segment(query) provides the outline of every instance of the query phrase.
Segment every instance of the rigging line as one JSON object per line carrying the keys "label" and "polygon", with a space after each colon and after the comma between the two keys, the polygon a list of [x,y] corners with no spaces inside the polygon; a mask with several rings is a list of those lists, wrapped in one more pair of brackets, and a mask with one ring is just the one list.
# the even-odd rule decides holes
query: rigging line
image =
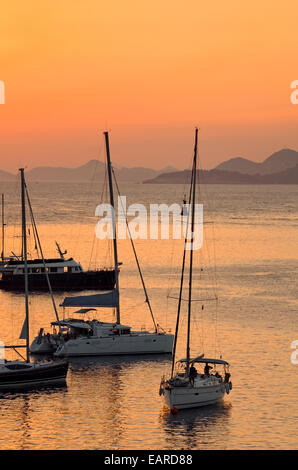
{"label": "rigging line", "polygon": [[[91,194],[93,193],[93,189],[95,184],[96,176],[97,169],[100,162],[99,157],[101,156],[103,149],[102,147],[99,147],[98,152],[97,158],[95,158],[95,162],[96,162],[93,169],[90,180],[90,184],[88,184],[88,189],[86,193],[85,203],[87,204],[91,199]],[[77,232],[76,240],[78,241],[81,240],[82,225],[85,225],[84,221],[80,223],[79,224],[79,228]],[[77,251],[80,246],[81,245],[77,242],[73,250],[73,256],[75,259]],[[90,267],[90,261],[89,263],[89,269]],[[84,187],[85,189],[85,184]]]}
{"label": "rigging line", "polygon": [[59,318],[51,286],[47,269],[39,237],[32,208],[26,183],[25,181],[24,183],[25,189],[29,208],[30,214],[31,212],[32,221],[35,227],[38,244],[43,263],[44,268],[45,270],[45,274],[53,306],[58,324],[59,330],[60,333],[61,331],[61,327]]}
{"label": "rigging line", "polygon": [[[218,301],[216,302],[215,313],[215,353],[217,353],[217,348],[221,353],[221,347],[220,342],[218,336]],[[213,238],[214,242],[213,244],[214,256],[214,275],[215,287],[216,293],[218,290],[217,269],[217,260],[215,244],[215,231],[214,224],[212,228],[213,230]]]}
{"label": "rigging line", "polygon": [[[155,333],[156,333],[158,328],[157,327],[151,305],[148,295],[141,269],[137,255],[129,226],[129,225],[126,214],[125,212],[125,220],[127,229],[131,243],[136,262],[141,280],[145,296],[145,302],[147,303],[155,329]],[[124,208],[119,189],[114,170],[112,166],[112,171],[116,187],[121,203],[123,214],[124,212]]]}
{"label": "rigging line", "polygon": [[[190,358],[190,334],[191,312],[192,286],[192,279],[193,257],[194,252],[193,247],[193,240],[191,243],[190,255],[189,278],[189,287],[188,292],[189,292],[188,315],[187,335],[186,358],[186,369],[187,375],[189,374]],[[195,212],[196,190],[197,165],[197,154],[198,132],[198,128],[196,128],[195,131],[194,159],[194,172],[192,190],[192,205],[191,228],[192,238],[194,233]]]}
{"label": "rigging line", "polygon": [[[106,191],[107,177],[107,173],[105,169],[104,180],[104,181],[101,194],[100,200],[100,204],[102,204],[105,191]],[[93,239],[90,256],[89,263],[89,269],[91,268],[91,264],[92,262],[95,245],[96,239],[96,235],[94,232]]]}
{"label": "rigging line", "polygon": [[[198,299],[192,299],[191,302],[197,302],[214,301],[218,301],[218,298],[216,297],[212,298]],[[180,297],[170,296],[167,297],[173,299],[177,300],[180,299]],[[188,299],[181,298],[181,300],[184,301],[188,301]]]}
{"label": "rigging line", "polygon": [[37,253],[37,257],[39,257],[39,253],[37,240],[35,228],[32,217],[32,214],[30,210],[31,227],[32,225],[33,233],[34,241],[35,245],[35,249]]}
{"label": "rigging line", "polygon": [[[187,214],[187,221],[185,237],[184,242],[184,247],[182,264],[182,268],[180,286],[179,299],[178,303],[177,316],[175,331],[174,341],[172,353],[172,362],[171,377],[173,377],[175,364],[176,349],[177,345],[177,340],[179,328],[181,308],[182,301],[182,297],[184,278],[185,265],[186,257],[186,246],[188,238],[188,234],[190,214],[190,209]],[[193,160],[193,166],[191,176],[191,181],[189,195],[189,208],[191,203],[192,193],[192,188],[194,181],[194,166],[195,162]]]}
{"label": "rigging line", "polygon": [[[171,283],[173,277],[177,275],[178,275],[178,273],[177,269],[174,269],[174,260],[176,244],[173,243],[172,246],[171,257],[170,266],[170,270],[168,278],[167,287],[167,296],[169,295],[172,288]],[[183,189],[182,193],[183,195],[183,199],[185,199],[186,188],[187,182],[189,186],[189,175],[185,172],[183,185]],[[190,157],[189,162],[187,166],[187,168],[192,168],[192,157]],[[192,172],[190,176],[192,179]],[[182,222],[183,220],[183,215],[182,217]]]}
{"label": "rigging line", "polygon": [[[192,171],[193,157],[192,155],[189,159],[186,169],[184,170],[183,189],[182,193],[183,197],[182,199],[183,199],[187,196],[184,194],[188,191],[186,191],[186,186],[190,186],[188,185],[191,184],[192,176]],[[173,261],[175,253],[175,246],[174,244],[172,252],[171,265],[170,275],[174,272],[173,265]],[[167,288],[168,294],[171,290],[170,286],[170,282],[168,282],[168,290]],[[188,168],[190,172],[190,176],[188,173]],[[177,274],[176,270],[174,274]],[[175,194],[177,193],[176,191]],[[183,221],[183,216],[182,219]]]}
{"label": "rigging line", "polygon": [[[211,276],[208,269],[207,272],[208,277],[213,283],[212,289],[214,293],[216,298],[216,302],[214,318],[215,328],[214,336],[215,346],[215,356],[217,356],[217,349],[221,349],[219,336],[218,335],[218,299],[217,295],[218,287],[217,264],[216,250],[215,241],[215,227],[214,221],[204,222],[204,225],[208,224],[212,225],[213,253],[214,270]],[[207,184],[203,185],[200,185],[201,194],[203,193],[205,196],[212,213],[215,214],[215,208],[213,199],[211,199]],[[209,242],[206,236],[205,241],[209,263],[211,266],[211,251]],[[202,181],[204,181],[205,177],[204,173],[201,171],[200,173]],[[200,159],[199,166],[202,171],[201,157]]]}

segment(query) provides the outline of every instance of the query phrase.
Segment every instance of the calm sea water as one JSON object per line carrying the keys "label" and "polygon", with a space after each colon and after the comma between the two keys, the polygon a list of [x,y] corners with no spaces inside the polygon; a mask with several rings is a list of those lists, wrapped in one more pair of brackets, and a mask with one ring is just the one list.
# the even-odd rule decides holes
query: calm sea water
{"label": "calm sea water", "polygon": [[[192,354],[219,355],[231,363],[233,390],[220,405],[180,412],[175,417],[165,408],[158,393],[161,375],[169,373],[171,361],[169,356],[110,357],[71,360],[67,386],[62,389],[6,395],[0,399],[0,449],[294,449],[298,443],[297,366],[291,363],[291,342],[298,339],[297,317],[298,219],[298,186],[248,186],[204,185],[201,190],[201,201],[204,205],[204,245],[195,255]],[[87,186],[83,184],[48,184],[28,183],[33,207],[44,251],[47,256],[55,256],[55,240],[86,268],[96,265],[106,266],[111,264],[111,242],[97,240],[94,235],[96,221],[94,214],[96,205],[106,198],[101,183],[93,181]],[[156,318],[163,327],[174,331],[177,303],[172,297],[177,296],[183,243],[179,240],[135,240],[136,247]],[[137,328],[152,327],[130,245],[128,240],[119,240],[119,257],[123,264],[120,277],[122,322]],[[121,184],[121,191],[129,203],[181,203],[188,186],[162,185]],[[8,343],[17,341],[24,315],[24,300],[21,294],[0,292],[1,340]],[[6,195],[6,252],[20,252],[20,221],[19,190],[17,184],[1,184],[0,191]],[[41,326],[47,327],[54,318],[49,295],[38,293],[30,297],[30,331],[33,338]],[[178,344],[178,357],[184,357],[185,308],[184,307],[181,334]],[[100,319],[111,319],[111,312],[100,312]],[[55,302],[60,303],[66,293],[57,293]],[[30,252],[34,257],[34,241],[30,240]],[[213,300],[218,294],[219,302]]]}

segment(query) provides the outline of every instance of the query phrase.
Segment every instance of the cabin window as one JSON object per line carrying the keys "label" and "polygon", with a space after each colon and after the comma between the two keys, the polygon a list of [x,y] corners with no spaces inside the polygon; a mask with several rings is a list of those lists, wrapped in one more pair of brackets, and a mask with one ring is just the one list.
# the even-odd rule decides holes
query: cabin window
{"label": "cabin window", "polygon": [[70,274],[72,272],[72,268],[70,267],[68,267],[67,270]]}
{"label": "cabin window", "polygon": [[50,272],[55,273],[57,272],[57,267],[51,267],[50,270]]}
{"label": "cabin window", "polygon": [[36,274],[40,272],[40,269],[38,268],[33,268],[32,267],[31,272]]}

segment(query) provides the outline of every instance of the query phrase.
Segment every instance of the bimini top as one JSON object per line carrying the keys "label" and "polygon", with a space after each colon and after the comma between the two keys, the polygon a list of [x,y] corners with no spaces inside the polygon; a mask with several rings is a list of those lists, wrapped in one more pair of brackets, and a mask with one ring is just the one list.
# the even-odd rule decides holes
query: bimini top
{"label": "bimini top", "polygon": [[[191,360],[188,361],[193,364],[194,363],[207,363],[216,364],[229,365],[229,363],[221,359],[217,359],[205,358],[201,356],[197,356],[199,357],[189,359]],[[187,362],[187,359],[182,359],[176,362],[184,363],[182,362]]]}
{"label": "bimini top", "polygon": [[60,323],[60,326],[65,326],[81,329],[91,330],[91,326],[89,324],[79,320],[73,319],[68,319],[66,320],[50,322],[52,326],[58,326]]}

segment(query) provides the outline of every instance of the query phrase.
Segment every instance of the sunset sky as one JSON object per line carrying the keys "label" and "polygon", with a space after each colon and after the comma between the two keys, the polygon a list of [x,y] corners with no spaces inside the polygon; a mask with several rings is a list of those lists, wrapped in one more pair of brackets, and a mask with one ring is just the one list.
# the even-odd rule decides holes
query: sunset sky
{"label": "sunset sky", "polygon": [[20,165],[30,167],[43,165],[78,166],[94,158],[104,159],[102,130],[110,129],[112,160],[119,165],[160,168],[167,165],[183,168],[187,166],[193,145],[194,126],[200,126],[200,154],[203,167],[210,168],[230,157],[243,156],[259,162],[280,148],[288,147],[298,150],[298,106],[291,103],[291,82],[298,79],[297,61],[298,41],[298,0],[271,1],[263,0],[240,1],[162,0],[11,0],[2,3],[0,14],[0,80],[4,81],[6,89],[6,103],[0,106],[0,169],[15,172]]}

